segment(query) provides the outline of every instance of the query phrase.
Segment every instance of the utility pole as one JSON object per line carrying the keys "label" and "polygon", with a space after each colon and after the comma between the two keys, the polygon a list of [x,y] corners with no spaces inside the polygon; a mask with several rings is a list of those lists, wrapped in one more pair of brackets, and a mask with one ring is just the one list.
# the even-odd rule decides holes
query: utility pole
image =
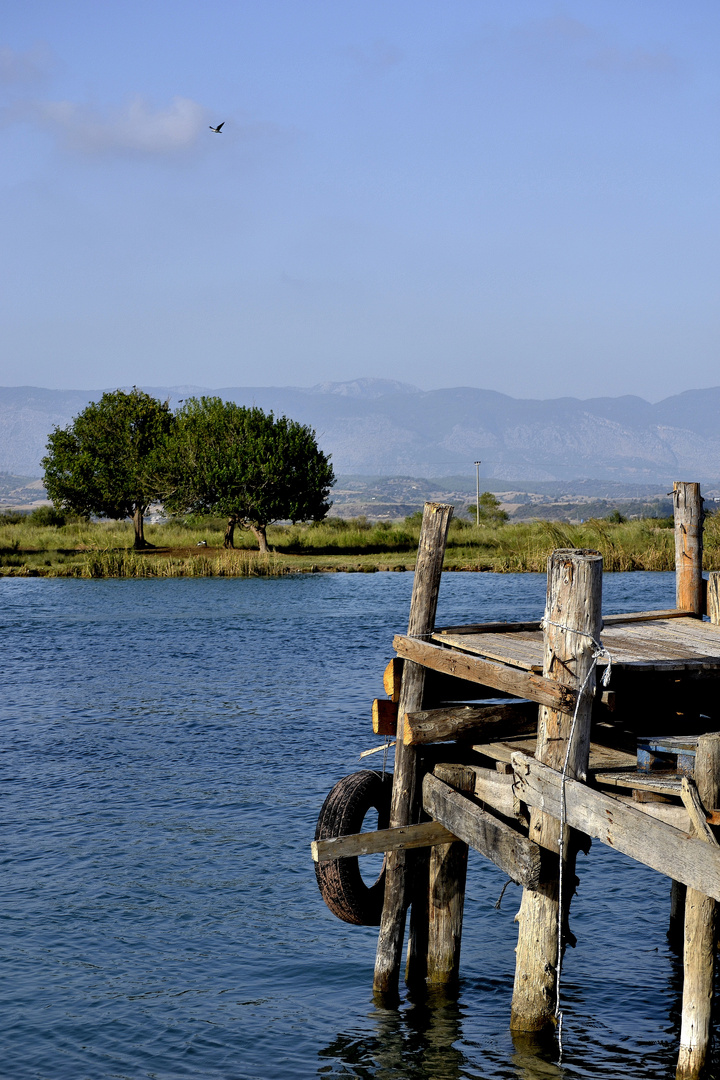
{"label": "utility pole", "polygon": [[474,462],[476,469],[476,524],[479,528],[480,520],[480,509],[479,500],[480,496],[479,485],[479,467],[482,461],[476,461]]}

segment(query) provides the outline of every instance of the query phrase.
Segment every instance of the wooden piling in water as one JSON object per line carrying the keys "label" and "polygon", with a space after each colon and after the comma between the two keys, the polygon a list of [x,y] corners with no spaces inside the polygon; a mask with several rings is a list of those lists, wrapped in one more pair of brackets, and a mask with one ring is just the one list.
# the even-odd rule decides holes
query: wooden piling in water
{"label": "wooden piling in water", "polygon": [[[412,638],[427,638],[433,631],[447,535],[453,507],[445,504],[426,503],[424,508],[409,617],[408,636]],[[387,854],[385,895],[377,949],[373,987],[374,992],[381,997],[397,995],[408,899],[408,854],[402,849]],[[404,744],[401,734],[396,743],[390,822],[392,828],[413,823],[417,805],[417,753],[415,748]],[[422,710],[425,670],[419,663],[408,661],[404,664],[398,707],[398,728],[401,733],[405,714]]]}
{"label": "wooden piling in water", "polygon": [[[593,653],[601,631],[602,557],[596,552],[577,550],[557,550],[548,559],[547,601],[545,617],[543,676],[580,691],[593,664]],[[558,919],[566,919],[569,898],[574,888],[574,862],[569,843],[565,841],[563,913],[559,909],[558,879],[542,882],[533,890],[525,888],[518,917],[519,927],[515,977],[511,1014],[511,1028],[516,1031],[539,1032],[551,1028],[555,1021],[558,954]],[[540,705],[536,759],[558,772],[563,772],[567,753],[567,776],[585,780],[589,756],[590,726],[595,680],[593,672],[577,706],[577,716],[570,746],[572,714]],[[546,848],[559,851],[560,821],[536,808],[531,813],[529,837]]]}
{"label": "wooden piling in water", "polygon": [[[691,612],[701,618],[705,609],[702,573],[703,549],[703,503],[699,483],[675,482],[673,486],[675,543],[676,609]],[[668,939],[672,948],[679,952],[684,938],[686,886],[672,879]]]}
{"label": "wooden piling in water", "polygon": [[[676,1076],[678,1080],[695,1080],[703,1074],[708,1057],[711,1032],[712,1003],[716,944],[716,900],[688,887],[685,904],[683,1000],[679,1057]],[[717,807],[720,794],[720,733],[700,736],[697,747],[694,779],[698,796],[705,810]],[[708,842],[718,844],[705,822],[703,815],[699,821]]]}
{"label": "wooden piling in water", "polygon": [[699,483],[675,482],[673,486],[675,534],[676,606],[679,610],[693,611],[699,617],[704,613],[702,568],[703,554],[703,504]]}

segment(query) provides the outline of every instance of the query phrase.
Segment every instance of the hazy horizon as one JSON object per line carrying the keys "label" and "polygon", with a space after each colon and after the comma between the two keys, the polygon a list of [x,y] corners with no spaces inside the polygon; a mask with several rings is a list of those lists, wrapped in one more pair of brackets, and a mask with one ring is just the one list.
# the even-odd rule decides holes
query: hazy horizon
{"label": "hazy horizon", "polygon": [[266,383],[225,384],[211,387],[206,385],[185,383],[154,385],[144,382],[117,384],[108,384],[100,386],[52,386],[27,383],[1,384],[0,389],[33,389],[57,392],[99,394],[119,389],[127,390],[135,386],[148,392],[158,391],[162,392],[214,394],[230,390],[291,390],[301,392],[318,392],[329,383],[338,386],[349,386],[361,381],[369,381],[377,384],[388,383],[401,383],[402,387],[412,392],[431,393],[440,391],[469,389],[498,394],[520,401],[556,401],[564,398],[582,402],[607,398],[633,397],[652,405],[657,404],[672,397],[706,391],[712,391],[720,388],[720,381],[711,385],[687,387],[661,397],[639,394],[601,393],[584,396],[573,394],[539,396],[529,396],[501,391],[485,386],[474,385],[470,383],[425,387],[399,380],[363,377],[341,380],[327,380],[309,385]]}

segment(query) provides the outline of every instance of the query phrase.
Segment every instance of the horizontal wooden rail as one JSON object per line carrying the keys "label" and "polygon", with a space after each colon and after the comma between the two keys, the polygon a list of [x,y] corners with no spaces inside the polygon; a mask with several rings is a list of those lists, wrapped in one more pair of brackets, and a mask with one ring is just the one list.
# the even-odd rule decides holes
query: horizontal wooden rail
{"label": "horizontal wooden rail", "polygon": [[436,671],[506,692],[520,698],[524,698],[560,711],[573,714],[577,694],[572,688],[558,684],[553,680],[528,671],[403,635],[396,635],[393,641],[393,646],[399,656]]}
{"label": "horizontal wooden rail", "polygon": [[403,738],[406,745],[417,745],[435,742],[474,738],[502,738],[511,735],[533,733],[537,727],[537,705],[531,702],[517,702],[504,705],[496,704],[481,706],[472,705],[433,709],[405,714]]}
{"label": "horizontal wooden rail", "polygon": [[[491,633],[531,632],[542,630],[541,622],[537,620],[524,622],[493,622],[469,624],[438,628],[435,632],[436,636],[443,635],[449,635]],[[691,610],[680,610],[676,609],[659,610],[621,614],[611,614],[603,617],[603,625],[607,626],[630,622],[636,622],[685,617],[692,617],[695,613]]]}
{"label": "horizontal wooden rail", "polygon": [[[566,821],[569,826],[594,838],[645,865],[720,901],[720,851],[700,839],[691,836],[614,797],[593,789],[583,783],[568,778],[565,782]],[[514,790],[520,800],[559,819],[562,779],[561,774],[519,752],[511,755],[515,778]]]}
{"label": "horizontal wooden rail", "polygon": [[432,774],[427,774],[423,782],[423,809],[448,828],[460,839],[483,854],[503,870],[514,881],[531,889],[536,889],[541,879],[542,860],[539,846],[517,831],[485,811],[465,795],[455,791]]}
{"label": "horizontal wooden rail", "polygon": [[435,821],[411,825],[342,836],[334,838],[313,841],[311,847],[312,861],[321,862],[347,857],[432,846],[456,841],[457,837],[442,825]]}

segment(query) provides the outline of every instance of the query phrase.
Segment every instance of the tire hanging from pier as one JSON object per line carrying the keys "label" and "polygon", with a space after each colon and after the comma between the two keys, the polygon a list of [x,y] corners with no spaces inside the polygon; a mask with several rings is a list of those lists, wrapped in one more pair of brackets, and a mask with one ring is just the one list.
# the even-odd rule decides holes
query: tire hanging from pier
{"label": "tire hanging from pier", "polygon": [[[321,808],[314,840],[328,839],[360,832],[365,818],[369,811],[376,810],[378,816],[377,829],[388,828],[392,783],[392,775],[364,769],[341,779],[331,790]],[[368,887],[361,875],[357,855],[315,864],[316,877],[321,894],[328,908],[341,920],[358,925],[376,926],[380,924],[384,894],[385,880],[384,865],[376,881]]]}

